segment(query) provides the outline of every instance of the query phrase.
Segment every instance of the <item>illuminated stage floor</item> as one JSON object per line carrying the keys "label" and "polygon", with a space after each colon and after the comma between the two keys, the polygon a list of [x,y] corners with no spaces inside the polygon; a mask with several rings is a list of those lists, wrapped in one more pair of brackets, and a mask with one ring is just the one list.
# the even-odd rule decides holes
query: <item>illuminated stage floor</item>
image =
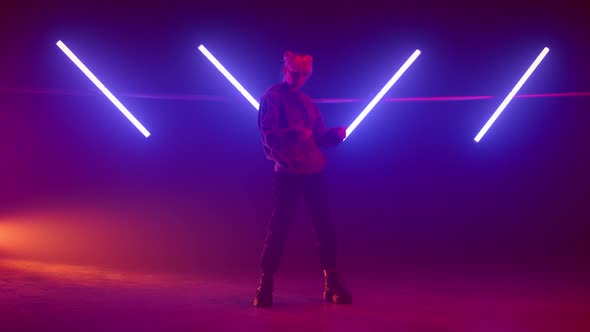
{"label": "illuminated stage floor", "polygon": [[375,276],[347,275],[346,279],[353,292],[354,302],[353,306],[341,306],[321,303],[322,275],[297,277],[286,275],[279,276],[276,281],[275,307],[268,309],[257,309],[250,306],[257,279],[251,275],[224,280],[193,275],[157,275],[125,273],[104,269],[3,259],[0,263],[0,330],[4,332],[19,331],[590,331],[590,288],[584,279],[545,274],[513,275],[505,273],[495,275],[479,273],[400,273]]}

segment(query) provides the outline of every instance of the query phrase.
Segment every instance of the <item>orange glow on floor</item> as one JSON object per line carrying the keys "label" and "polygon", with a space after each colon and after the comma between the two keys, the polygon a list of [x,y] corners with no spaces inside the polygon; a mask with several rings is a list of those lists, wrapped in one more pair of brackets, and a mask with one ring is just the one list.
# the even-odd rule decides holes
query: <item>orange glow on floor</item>
{"label": "orange glow on floor", "polygon": [[76,265],[47,262],[19,259],[0,259],[0,267],[29,274],[35,274],[45,278],[70,284],[76,284],[82,286],[102,286],[115,285],[135,288],[138,287],[160,287],[171,284],[178,284],[180,280],[179,276],[160,274],[135,273],[119,271],[112,269],[93,266]]}

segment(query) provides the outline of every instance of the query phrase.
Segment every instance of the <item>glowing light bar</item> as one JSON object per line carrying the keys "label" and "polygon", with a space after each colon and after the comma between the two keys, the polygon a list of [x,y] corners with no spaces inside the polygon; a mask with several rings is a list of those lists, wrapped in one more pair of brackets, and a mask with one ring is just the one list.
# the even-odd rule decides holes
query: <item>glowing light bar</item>
{"label": "glowing light bar", "polygon": [[533,63],[528,69],[501,104],[484,126],[477,135],[474,139],[478,143],[502,112],[513,98],[526,81],[528,78],[544,58],[549,51],[549,48],[545,47],[538,56]]}
{"label": "glowing light bar", "polygon": [[[222,96],[207,95],[159,93],[155,94],[147,93],[121,93],[118,95],[130,98],[146,99],[169,100],[200,101],[225,101],[229,99]],[[405,97],[383,98],[380,102],[431,102],[454,101],[466,101],[490,99],[496,98],[495,96],[487,95],[479,96],[442,96],[420,97]],[[86,91],[39,88],[34,89],[10,88],[0,88],[0,93],[11,94],[38,94],[61,95],[86,96],[92,96],[93,94]],[[572,92],[550,93],[526,94],[517,94],[513,98],[557,98],[580,97],[590,97],[590,91],[584,92]],[[364,100],[357,98],[313,98],[314,103],[357,103]]]}
{"label": "glowing light bar", "polygon": [[412,64],[417,58],[421,54],[420,50],[415,50],[414,52],[402,66],[393,76],[373,99],[346,130],[346,140],[350,135],[375,106],[383,97],[396,82]]}
{"label": "glowing light bar", "polygon": [[254,98],[252,96],[229,72],[206,48],[205,46],[201,45],[198,48],[207,58],[232,84],[254,107],[257,110],[259,110],[259,105],[258,101]]}
{"label": "glowing light bar", "polygon": [[61,40],[57,42],[57,45],[70,59],[99,89],[135,126],[146,138],[150,136],[149,132],[121,103],[96,77],[77,57]]}

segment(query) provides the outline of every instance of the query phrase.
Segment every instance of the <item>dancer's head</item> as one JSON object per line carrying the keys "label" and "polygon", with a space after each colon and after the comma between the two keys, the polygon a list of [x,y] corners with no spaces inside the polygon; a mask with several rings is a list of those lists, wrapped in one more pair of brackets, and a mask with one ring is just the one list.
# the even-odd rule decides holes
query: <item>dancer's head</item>
{"label": "dancer's head", "polygon": [[284,76],[284,80],[293,90],[297,90],[301,88],[311,74],[312,72],[312,63],[313,59],[310,55],[296,54],[289,51],[284,52],[284,61],[285,63],[283,69]]}

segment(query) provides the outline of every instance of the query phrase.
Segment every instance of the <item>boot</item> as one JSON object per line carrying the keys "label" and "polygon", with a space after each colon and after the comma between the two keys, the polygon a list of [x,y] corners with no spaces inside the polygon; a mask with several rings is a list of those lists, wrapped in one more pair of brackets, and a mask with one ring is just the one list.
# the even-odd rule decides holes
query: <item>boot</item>
{"label": "boot", "polygon": [[253,303],[255,307],[270,307],[272,304],[273,280],[272,276],[262,274],[258,288],[257,288]]}
{"label": "boot", "polygon": [[339,274],[332,270],[324,270],[325,283],[325,287],[324,291],[323,296],[326,301],[330,303],[343,304],[352,304],[352,297],[350,293],[343,284],[345,282]]}

